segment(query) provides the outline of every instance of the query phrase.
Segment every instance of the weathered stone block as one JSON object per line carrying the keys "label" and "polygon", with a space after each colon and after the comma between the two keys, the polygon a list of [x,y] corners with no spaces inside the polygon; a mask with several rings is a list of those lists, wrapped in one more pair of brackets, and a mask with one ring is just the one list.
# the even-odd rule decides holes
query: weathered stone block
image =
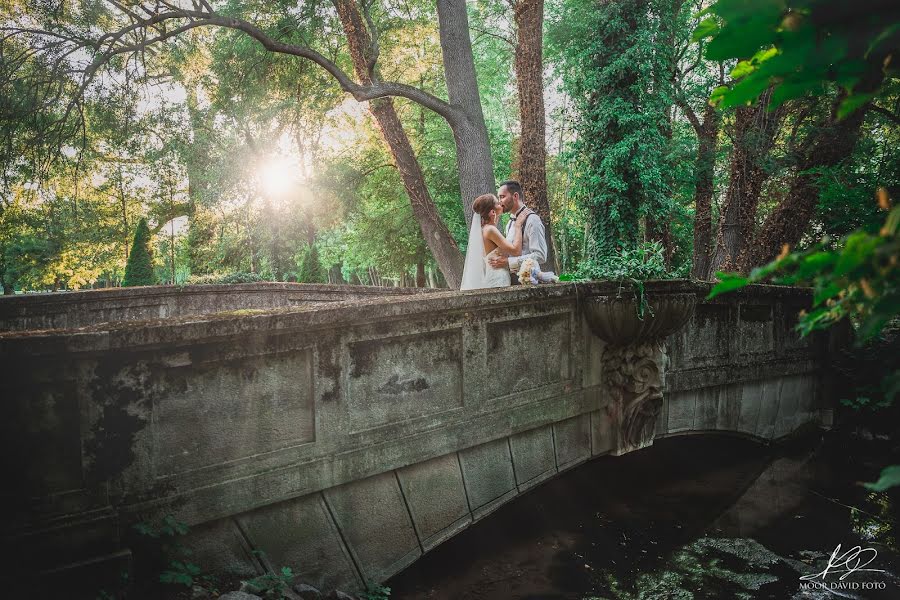
{"label": "weathered stone block", "polygon": [[453,453],[397,470],[398,477],[411,514],[416,531],[423,547],[427,551],[452,536],[472,522],[470,514],[458,455]]}
{"label": "weathered stone block", "polygon": [[349,379],[348,400],[351,434],[386,425],[442,412],[463,406],[462,367],[462,330],[458,328],[444,331],[360,341],[349,345]]}
{"label": "weathered stone block", "polygon": [[762,404],[767,401],[767,392],[768,394],[767,382],[763,381],[754,381],[752,382],[745,382],[740,385],[740,413],[738,422],[737,431],[743,432],[753,435],[757,434]]}
{"label": "weathered stone block", "polygon": [[241,515],[238,519],[253,547],[263,552],[263,558],[269,568],[277,571],[286,566],[290,567],[300,580],[324,589],[361,586],[362,582],[320,493],[270,505]]}
{"label": "weathered stone block", "polygon": [[607,408],[605,407],[601,409],[590,413],[591,424],[592,452],[593,457],[606,454],[612,451],[615,447],[616,441],[611,417]]}
{"label": "weathered stone block", "polygon": [[520,491],[526,489],[555,474],[556,466],[551,426],[545,426],[519,434],[510,437],[510,444],[516,480]]}
{"label": "weathered stone block", "polygon": [[517,493],[516,482],[507,438],[498,440],[460,451],[459,456],[470,506],[476,519],[481,518],[507,499]]}
{"label": "weathered stone block", "polygon": [[718,407],[718,412],[716,422],[715,429],[721,431],[737,431],[739,426],[741,411],[741,387],[739,383],[736,385],[729,385],[720,389]]}
{"label": "weathered stone block", "polygon": [[775,434],[776,421],[778,414],[780,401],[782,380],[777,379],[765,381],[765,391],[760,403],[760,408],[756,435],[761,438],[770,440],[776,437]]}
{"label": "weathered stone block", "polygon": [[774,308],[771,304],[766,305],[743,304],[739,306],[739,319],[737,331],[733,333],[737,348],[737,354],[742,356],[772,352],[774,348],[774,318],[773,314]]}
{"label": "weathered stone block", "polygon": [[559,472],[585,461],[591,457],[591,419],[590,414],[586,414],[553,424],[556,455]]}
{"label": "weathered stone block", "polygon": [[229,363],[191,365],[161,370],[154,397],[153,419],[155,466],[157,476],[170,475],[314,441],[315,435],[313,398],[312,350],[302,350],[288,353],[245,358],[239,366]]}
{"label": "weathered stone block", "polygon": [[[487,324],[488,371],[491,375],[486,384],[488,398],[504,396],[560,382],[570,377],[569,367],[571,343],[570,313],[566,312],[491,323]],[[530,356],[529,351],[540,348],[540,356]]]}
{"label": "weathered stone block", "polygon": [[667,433],[676,433],[689,430],[693,428],[695,416],[697,397],[697,392],[694,390],[682,392],[672,393],[667,395],[668,413],[668,418]]}
{"label": "weathered stone block", "polygon": [[774,430],[774,436],[776,439],[784,436],[792,432],[796,427],[801,400],[802,395],[807,388],[803,376],[792,376],[782,380],[780,395],[780,400]]}
{"label": "weathered stone block", "polygon": [[669,352],[672,368],[679,369],[704,366],[727,360],[729,353],[729,331],[732,326],[731,319],[732,308],[727,304],[707,303],[697,305],[693,316],[687,326],[673,335],[669,341]]}
{"label": "weathered stone block", "polygon": [[205,573],[219,573],[242,578],[252,578],[264,572],[257,558],[253,556],[250,544],[241,532],[233,517],[204,523],[191,529],[184,543],[185,547],[190,548],[192,561],[201,566]]}
{"label": "weathered stone block", "polygon": [[699,431],[715,430],[718,418],[720,399],[722,392],[722,388],[702,388],[695,391],[696,402],[694,418],[694,422],[691,429]]}
{"label": "weathered stone block", "polygon": [[422,552],[395,473],[389,472],[327,490],[324,495],[338,526],[365,581],[382,581],[412,563]]}

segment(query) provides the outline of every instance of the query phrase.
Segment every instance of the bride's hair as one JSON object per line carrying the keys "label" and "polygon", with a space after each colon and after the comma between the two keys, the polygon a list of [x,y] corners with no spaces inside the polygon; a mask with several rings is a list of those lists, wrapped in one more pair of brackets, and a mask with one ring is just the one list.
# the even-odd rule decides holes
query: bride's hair
{"label": "bride's hair", "polygon": [[495,207],[499,200],[494,194],[483,194],[475,199],[473,206],[473,211],[478,213],[482,219],[482,223],[487,223],[489,214]]}

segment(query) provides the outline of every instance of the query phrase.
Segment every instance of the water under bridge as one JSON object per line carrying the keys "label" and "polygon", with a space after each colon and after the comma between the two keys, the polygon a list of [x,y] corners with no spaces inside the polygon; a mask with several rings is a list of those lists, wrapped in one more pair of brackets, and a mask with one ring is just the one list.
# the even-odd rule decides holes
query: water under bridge
{"label": "water under bridge", "polygon": [[810,304],[810,291],[757,285],[707,302],[708,285],[673,280],[646,284],[652,314],[637,320],[631,288],[611,283],[579,283],[465,292],[290,284],[134,288],[0,298],[0,359],[5,415],[2,424],[6,478],[2,534],[13,556],[5,562],[4,577],[19,580],[32,573],[44,582],[75,578],[97,582],[129,566],[135,522],[151,522],[168,513],[189,526],[193,560],[206,570],[248,577],[288,565],[304,581],[320,587],[353,590],[383,580],[518,495],[593,457],[635,451],[664,436],[724,432],[770,442],[811,426],[829,426],[833,401],[829,365],[835,334],[801,337],[793,330],[799,311]]}

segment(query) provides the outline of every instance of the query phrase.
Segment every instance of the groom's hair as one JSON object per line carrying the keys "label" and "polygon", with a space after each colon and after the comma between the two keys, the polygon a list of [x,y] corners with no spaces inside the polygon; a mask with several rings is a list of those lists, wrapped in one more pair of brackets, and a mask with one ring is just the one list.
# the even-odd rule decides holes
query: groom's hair
{"label": "groom's hair", "polygon": [[518,193],[522,201],[524,201],[524,196],[522,192],[522,188],[520,183],[516,180],[509,180],[502,182],[498,187],[498,191],[500,187],[506,186],[510,194],[514,194]]}

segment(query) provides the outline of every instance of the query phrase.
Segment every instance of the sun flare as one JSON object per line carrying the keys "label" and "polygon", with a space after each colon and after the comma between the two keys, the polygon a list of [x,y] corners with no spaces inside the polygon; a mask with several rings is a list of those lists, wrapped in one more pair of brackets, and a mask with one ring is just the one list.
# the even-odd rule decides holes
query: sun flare
{"label": "sun flare", "polygon": [[297,165],[293,164],[287,157],[272,157],[269,161],[262,165],[259,171],[259,177],[262,188],[266,195],[270,197],[282,197],[288,194],[296,185],[298,181],[297,174]]}

